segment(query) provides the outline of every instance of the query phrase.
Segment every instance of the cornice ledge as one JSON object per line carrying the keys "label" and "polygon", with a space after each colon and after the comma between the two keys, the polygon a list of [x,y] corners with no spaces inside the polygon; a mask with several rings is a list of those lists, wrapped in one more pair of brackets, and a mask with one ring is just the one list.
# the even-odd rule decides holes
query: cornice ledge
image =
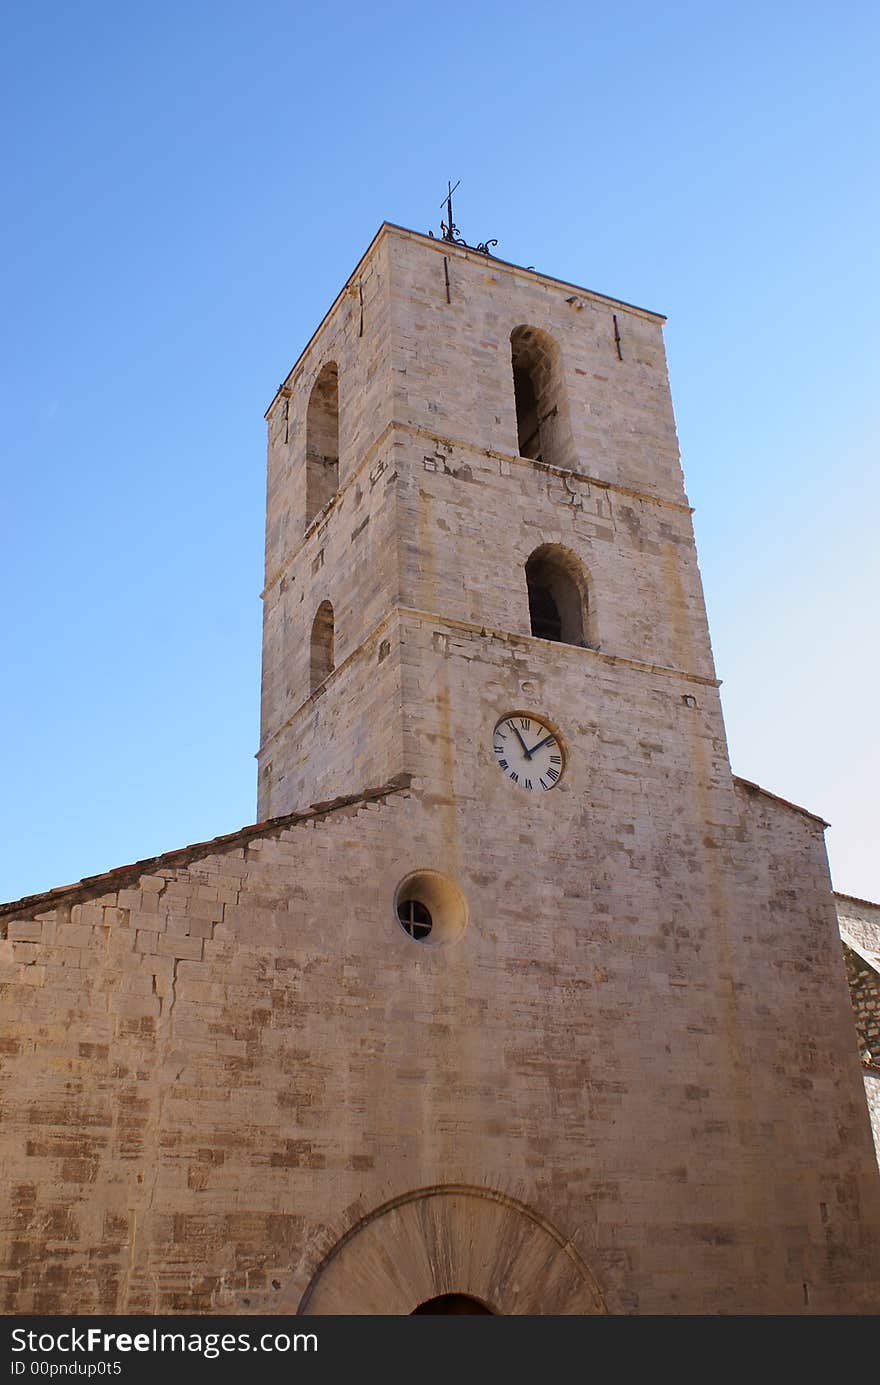
{"label": "cornice ledge", "polygon": [[576,650],[581,654],[609,664],[624,666],[648,673],[674,677],[681,680],[718,689],[721,685],[721,680],[669,666],[638,660],[585,646],[572,645],[557,641],[548,641],[532,635],[496,629],[488,626],[459,620],[423,609],[401,606],[397,609],[403,615],[426,620],[484,638],[496,639],[508,643],[536,644],[552,649]]}

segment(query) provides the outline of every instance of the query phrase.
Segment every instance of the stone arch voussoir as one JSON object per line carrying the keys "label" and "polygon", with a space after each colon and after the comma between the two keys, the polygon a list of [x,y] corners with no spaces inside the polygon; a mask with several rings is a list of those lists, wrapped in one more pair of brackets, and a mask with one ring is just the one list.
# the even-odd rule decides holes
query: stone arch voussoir
{"label": "stone arch voussoir", "polygon": [[302,1298],[298,1312],[307,1315],[406,1315],[424,1301],[446,1294],[467,1294],[501,1315],[593,1315],[608,1311],[594,1278],[571,1243],[547,1221],[524,1204],[498,1191],[464,1185],[448,1185],[417,1190],[393,1199],[363,1217],[346,1232],[318,1266]]}

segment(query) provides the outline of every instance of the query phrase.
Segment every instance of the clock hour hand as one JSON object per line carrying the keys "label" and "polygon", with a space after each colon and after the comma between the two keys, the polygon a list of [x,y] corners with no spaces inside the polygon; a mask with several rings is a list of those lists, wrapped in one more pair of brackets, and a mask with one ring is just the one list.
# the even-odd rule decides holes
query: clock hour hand
{"label": "clock hour hand", "polygon": [[518,728],[511,722],[509,723],[514,731],[522,747],[524,753],[527,759],[531,761],[532,753],[527,747],[522,737]]}
{"label": "clock hour hand", "polygon": [[551,733],[546,736],[538,743],[532,747],[529,757],[530,758],[540,749],[549,742],[556,739],[555,734]]}

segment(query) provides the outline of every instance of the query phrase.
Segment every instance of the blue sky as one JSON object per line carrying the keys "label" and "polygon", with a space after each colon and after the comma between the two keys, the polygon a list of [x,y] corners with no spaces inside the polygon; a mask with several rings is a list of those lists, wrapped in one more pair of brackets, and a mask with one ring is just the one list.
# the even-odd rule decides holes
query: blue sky
{"label": "blue sky", "polygon": [[0,559],[4,601],[0,898],[11,899],[234,828],[255,818],[265,441],[262,411],[383,218],[424,230],[436,225],[446,176],[462,179],[455,217],[469,241],[497,236],[502,257],[666,313],[670,375],[735,771],[831,819],[828,845],[837,888],[880,899],[880,853],[876,850],[878,502],[876,76],[880,12],[871,4],[474,4],[264,5],[7,4],[3,64],[5,325],[0,366],[6,508]]}

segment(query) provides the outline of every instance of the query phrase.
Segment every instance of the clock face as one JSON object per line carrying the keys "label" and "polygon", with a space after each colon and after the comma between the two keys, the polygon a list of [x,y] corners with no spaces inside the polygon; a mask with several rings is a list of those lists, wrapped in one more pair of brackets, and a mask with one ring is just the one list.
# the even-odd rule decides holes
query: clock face
{"label": "clock face", "polygon": [[564,765],[562,749],[555,734],[546,722],[531,714],[517,713],[501,719],[496,725],[493,735],[493,749],[496,762],[501,770],[514,784],[528,791],[550,791],[562,776]]}

